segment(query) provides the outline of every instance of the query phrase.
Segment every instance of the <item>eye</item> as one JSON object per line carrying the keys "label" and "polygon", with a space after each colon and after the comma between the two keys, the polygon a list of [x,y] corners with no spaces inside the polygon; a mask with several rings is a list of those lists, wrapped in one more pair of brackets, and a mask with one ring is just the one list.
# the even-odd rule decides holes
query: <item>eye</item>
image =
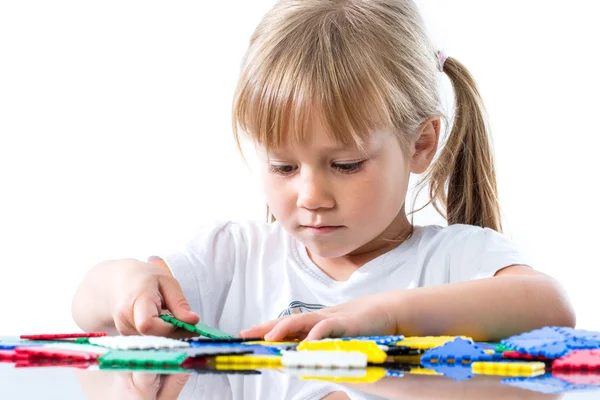
{"label": "eye", "polygon": [[365,161],[365,160],[356,162],[348,163],[332,163],[332,167],[338,170],[339,172],[348,174],[357,172],[363,169]]}
{"label": "eye", "polygon": [[291,174],[295,171],[297,170],[297,166],[293,165],[285,165],[269,164],[269,172],[277,174],[286,176]]}

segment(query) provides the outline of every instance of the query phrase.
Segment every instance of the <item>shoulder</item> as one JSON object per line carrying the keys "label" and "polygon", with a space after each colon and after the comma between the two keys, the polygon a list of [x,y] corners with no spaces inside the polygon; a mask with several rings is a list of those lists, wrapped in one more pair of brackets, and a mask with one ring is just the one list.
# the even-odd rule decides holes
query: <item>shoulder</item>
{"label": "shoulder", "polygon": [[478,226],[459,224],[455,224],[445,227],[435,225],[419,227],[419,252],[430,261],[435,261],[436,270],[441,265],[445,265],[447,276],[450,282],[493,276],[498,270],[508,266],[517,264],[524,265],[529,265],[522,255],[517,245],[508,236],[489,228],[483,228]]}

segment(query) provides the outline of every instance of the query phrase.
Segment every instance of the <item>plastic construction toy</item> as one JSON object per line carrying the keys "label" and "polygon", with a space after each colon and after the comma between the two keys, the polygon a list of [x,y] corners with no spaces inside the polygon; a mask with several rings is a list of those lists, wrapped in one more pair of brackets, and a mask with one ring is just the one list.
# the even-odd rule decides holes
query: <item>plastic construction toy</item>
{"label": "plastic construction toy", "polygon": [[96,345],[114,349],[125,350],[166,349],[190,347],[190,344],[182,341],[162,337],[152,336],[110,336],[106,337],[90,338],[90,343]]}
{"label": "plastic construction toy", "polygon": [[44,341],[51,340],[49,341],[56,340],[72,339],[83,338],[87,338],[107,336],[107,332],[92,332],[88,333],[81,333],[59,334],[48,334],[26,335],[21,335],[20,337],[21,339],[34,340]]}
{"label": "plastic construction toy", "polygon": [[[415,349],[420,349],[425,350],[441,346],[447,343],[456,339],[458,337],[452,336],[427,336],[423,337],[407,337],[397,343],[397,346],[404,346],[409,347]],[[462,339],[472,342],[471,338],[461,336]]]}
{"label": "plastic construction toy", "polygon": [[301,342],[296,349],[298,352],[323,351],[335,351],[358,352],[365,354],[368,362],[378,364],[382,363],[386,360],[387,355],[376,343],[371,341],[349,340],[333,340],[331,341],[315,341]]}
{"label": "plastic construction toy", "polygon": [[175,318],[173,315],[165,314],[160,316],[161,319],[174,325],[180,328],[185,329],[191,332],[213,339],[229,339],[234,338],[234,336],[226,333],[215,328],[209,326],[201,322],[195,325],[188,324]]}
{"label": "plastic construction toy", "polygon": [[229,364],[242,365],[247,366],[253,369],[262,368],[278,368],[282,366],[282,356],[263,356],[243,355],[239,356],[217,356],[215,360],[216,364]]}
{"label": "plastic construction toy", "polygon": [[574,350],[582,349],[596,349],[600,348],[600,333],[563,327],[546,327],[511,337],[502,341],[501,343],[519,352],[529,354],[537,357],[542,356],[546,358],[553,359],[562,357],[568,354]]}
{"label": "plastic construction toy", "polygon": [[487,354],[470,341],[458,337],[452,341],[448,342],[442,346],[428,350],[424,353],[420,362],[443,363],[470,363],[474,361],[487,361],[492,359],[492,356]]}
{"label": "plastic construction toy", "polygon": [[206,346],[176,349],[170,350],[177,352],[184,352],[191,358],[201,358],[225,355],[236,355],[253,354],[252,349],[234,345],[220,345],[218,346]]}
{"label": "plastic construction toy", "polygon": [[146,366],[155,367],[179,367],[189,356],[183,352],[162,352],[143,350],[132,351],[128,350],[115,350],[101,356],[99,359],[101,366],[108,367],[115,365],[118,366],[135,366],[142,367]]}
{"label": "plastic construction toy", "polygon": [[385,350],[384,350],[387,355],[390,356],[412,356],[419,355],[423,353],[423,350],[419,349],[415,349],[405,346],[390,346]]}
{"label": "plastic construction toy", "polygon": [[361,352],[351,351],[284,351],[282,358],[282,365],[286,367],[310,367],[339,368],[365,368],[367,365],[367,355]]}
{"label": "plastic construction toy", "polygon": [[537,362],[476,362],[472,363],[472,370],[475,374],[484,375],[515,376],[521,376],[528,377],[542,375],[545,373],[545,364],[542,362]]}
{"label": "plastic construction toy", "polygon": [[88,346],[82,346],[82,349],[78,349],[70,347],[62,347],[50,345],[44,345],[46,346],[26,347],[16,348],[15,351],[17,355],[22,356],[22,358],[31,358],[54,359],[67,360],[90,361],[97,360],[103,353],[104,355],[107,350],[97,346],[97,350],[93,352],[86,348]]}
{"label": "plastic construction toy", "polygon": [[350,337],[340,338],[340,340],[351,340],[368,341],[372,341],[379,345],[387,345],[394,344],[404,339],[404,335],[395,335],[393,336],[370,336]]}
{"label": "plastic construction toy", "polygon": [[552,365],[553,370],[576,370],[583,371],[600,372],[600,350],[577,350],[561,358],[554,361]]}
{"label": "plastic construction toy", "polygon": [[[262,344],[268,342],[263,342],[263,338],[237,338],[233,337],[223,338],[210,338],[199,336],[198,337],[188,338],[184,338],[180,340],[191,343],[206,344],[224,343],[225,344],[242,343],[246,343],[250,342],[253,344]],[[277,343],[276,341],[272,343]]]}
{"label": "plastic construction toy", "polygon": [[569,371],[553,370],[552,375],[557,378],[572,384],[575,385],[584,385],[598,387],[600,388],[600,372],[591,373],[589,372],[577,372]]}

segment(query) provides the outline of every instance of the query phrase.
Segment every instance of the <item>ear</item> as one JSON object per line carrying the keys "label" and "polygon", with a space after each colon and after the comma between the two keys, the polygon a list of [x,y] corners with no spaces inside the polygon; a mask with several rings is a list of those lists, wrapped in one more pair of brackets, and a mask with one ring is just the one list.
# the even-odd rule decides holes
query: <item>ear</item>
{"label": "ear", "polygon": [[438,144],[441,120],[439,116],[433,116],[424,121],[420,126],[419,130],[413,142],[413,149],[411,161],[411,173],[420,174],[426,171],[435,156]]}

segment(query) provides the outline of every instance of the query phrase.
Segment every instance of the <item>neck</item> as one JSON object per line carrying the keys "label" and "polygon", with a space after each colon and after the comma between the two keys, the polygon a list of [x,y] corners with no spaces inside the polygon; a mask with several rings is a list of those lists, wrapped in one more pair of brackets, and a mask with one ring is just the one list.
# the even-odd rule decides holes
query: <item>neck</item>
{"label": "neck", "polygon": [[341,257],[331,258],[324,258],[312,253],[307,247],[307,252],[312,261],[324,272],[333,279],[339,281],[347,281],[353,272],[367,263],[397,247],[409,237],[413,228],[407,218],[403,207],[396,218],[392,222],[379,236],[353,251]]}

